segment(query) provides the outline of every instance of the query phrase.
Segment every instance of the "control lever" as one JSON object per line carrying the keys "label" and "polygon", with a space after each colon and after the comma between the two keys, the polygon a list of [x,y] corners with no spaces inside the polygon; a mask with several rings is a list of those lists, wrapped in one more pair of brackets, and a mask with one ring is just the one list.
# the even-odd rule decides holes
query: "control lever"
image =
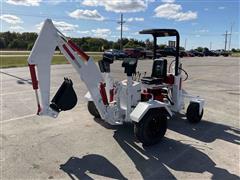
{"label": "control lever", "polygon": [[138,79],[138,83],[140,81],[141,73],[139,73]]}
{"label": "control lever", "polygon": [[139,76],[139,72],[138,70],[135,77],[135,81],[137,81],[137,77]]}
{"label": "control lever", "polygon": [[133,81],[137,80],[136,79],[136,73],[133,73],[132,78]]}
{"label": "control lever", "polygon": [[142,77],[146,77],[146,72],[144,72],[144,76]]}

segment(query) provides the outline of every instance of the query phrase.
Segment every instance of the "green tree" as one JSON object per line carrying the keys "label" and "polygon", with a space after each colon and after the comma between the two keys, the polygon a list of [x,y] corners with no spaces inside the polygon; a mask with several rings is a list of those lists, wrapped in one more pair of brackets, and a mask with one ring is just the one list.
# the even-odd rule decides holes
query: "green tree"
{"label": "green tree", "polygon": [[12,49],[25,50],[27,49],[28,45],[28,43],[22,40],[16,39],[13,40],[13,41],[8,44],[8,48]]}
{"label": "green tree", "polygon": [[153,49],[153,42],[148,39],[145,41],[145,43],[146,49],[151,50]]}
{"label": "green tree", "polygon": [[203,47],[199,47],[194,50],[196,50],[200,52],[203,52],[204,48]]}
{"label": "green tree", "polygon": [[4,38],[0,38],[0,49],[2,49],[6,48],[6,43]]}
{"label": "green tree", "polygon": [[184,51],[185,49],[185,48],[181,46],[180,45],[179,50]]}
{"label": "green tree", "polygon": [[32,42],[30,43],[28,43],[27,48],[28,51],[31,51],[34,45],[34,43]]}
{"label": "green tree", "polygon": [[168,46],[164,44],[160,44],[159,47],[159,49],[163,49],[167,47]]}

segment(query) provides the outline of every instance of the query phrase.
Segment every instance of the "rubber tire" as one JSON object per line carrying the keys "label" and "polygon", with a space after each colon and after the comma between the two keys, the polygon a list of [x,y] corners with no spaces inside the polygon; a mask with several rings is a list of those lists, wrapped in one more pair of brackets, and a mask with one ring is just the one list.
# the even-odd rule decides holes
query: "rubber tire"
{"label": "rubber tire", "polygon": [[[156,144],[163,138],[166,132],[167,128],[167,116],[168,116],[165,110],[157,109],[152,109],[148,111],[140,121],[141,122],[135,123],[134,124],[134,132],[135,136],[139,141],[143,143],[143,145],[148,146]],[[157,124],[159,127],[158,132],[155,132],[155,134],[152,134],[152,129],[153,125],[156,125],[156,121],[159,123]],[[151,124],[153,121],[154,120],[155,120],[154,124]]]}
{"label": "rubber tire", "polygon": [[202,111],[200,115],[199,114],[199,104],[197,103],[191,102],[188,107],[187,109],[186,116],[189,122],[192,123],[199,123],[201,120],[202,119],[204,110],[202,108]]}
{"label": "rubber tire", "polygon": [[96,118],[100,118],[100,115],[93,101],[88,101],[88,105],[86,106],[88,106],[88,110],[90,114]]}

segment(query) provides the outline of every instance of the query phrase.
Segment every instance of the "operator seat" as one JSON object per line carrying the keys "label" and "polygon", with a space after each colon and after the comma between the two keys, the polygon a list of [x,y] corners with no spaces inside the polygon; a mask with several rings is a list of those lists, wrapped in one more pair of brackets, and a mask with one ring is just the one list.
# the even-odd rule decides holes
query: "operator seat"
{"label": "operator seat", "polygon": [[141,80],[142,83],[145,84],[151,85],[156,84],[162,84],[165,79],[167,76],[167,61],[166,59],[158,58],[160,59],[155,59],[153,63],[152,72],[151,77],[143,77]]}

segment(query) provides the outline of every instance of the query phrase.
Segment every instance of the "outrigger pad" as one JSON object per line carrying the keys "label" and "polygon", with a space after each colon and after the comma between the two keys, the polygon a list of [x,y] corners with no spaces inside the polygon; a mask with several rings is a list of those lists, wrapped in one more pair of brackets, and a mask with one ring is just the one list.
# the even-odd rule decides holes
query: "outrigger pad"
{"label": "outrigger pad", "polygon": [[62,111],[66,111],[72,109],[77,103],[77,97],[75,92],[73,88],[73,84],[71,80],[67,78],[64,78],[64,81],[51,101],[50,107],[54,110],[58,112]]}

